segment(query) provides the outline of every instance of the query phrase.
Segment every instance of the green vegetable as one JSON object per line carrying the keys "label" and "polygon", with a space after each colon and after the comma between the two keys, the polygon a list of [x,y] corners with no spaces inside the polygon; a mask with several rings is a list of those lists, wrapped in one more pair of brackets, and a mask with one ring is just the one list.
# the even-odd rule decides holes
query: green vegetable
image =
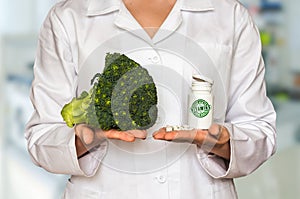
{"label": "green vegetable", "polygon": [[94,128],[99,128],[104,130],[115,129],[119,130],[142,129],[146,129],[152,126],[155,122],[157,118],[157,90],[152,78],[146,69],[142,67],[136,62],[123,54],[115,53],[112,54],[108,53],[105,58],[105,67],[102,74],[98,73],[92,78],[91,83],[92,87],[89,92],[84,91],[78,98],[73,98],[72,101],[64,106],[61,112],[63,118],[68,126],[72,127],[76,124],[84,123]]}

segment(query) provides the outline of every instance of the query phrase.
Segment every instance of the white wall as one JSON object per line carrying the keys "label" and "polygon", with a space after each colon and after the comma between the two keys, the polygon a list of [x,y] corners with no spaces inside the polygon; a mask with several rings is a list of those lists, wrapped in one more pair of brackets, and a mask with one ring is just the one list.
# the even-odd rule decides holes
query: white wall
{"label": "white wall", "polygon": [[39,28],[43,21],[50,8],[54,3],[58,2],[58,0],[4,0],[0,0],[0,32],[7,34],[26,34],[34,32],[38,32]]}
{"label": "white wall", "polygon": [[[6,80],[8,74],[17,75],[21,77],[30,78],[31,71],[28,66],[34,59],[37,36],[38,32],[43,21],[50,8],[57,0],[0,0],[0,93],[2,94],[0,98],[0,198],[19,199],[27,199],[42,198],[49,199],[58,198],[64,188],[65,176],[60,176],[51,174],[39,168],[32,163],[26,150],[26,142],[23,134],[24,130],[22,127],[26,117],[31,114],[28,92],[28,86],[21,83]],[[18,116],[18,121],[13,117],[21,111],[23,116]]]}
{"label": "white wall", "polygon": [[300,38],[299,40],[300,32],[299,11],[300,5],[300,1],[298,0],[289,0],[287,4],[286,3],[284,8],[285,10],[287,30],[288,33],[287,38],[289,38],[288,43],[289,50],[289,54],[290,60],[289,58],[289,63],[292,69],[297,71],[300,72],[300,56],[299,58],[300,52]]}
{"label": "white wall", "polygon": [[8,1],[6,0],[2,0],[0,11],[1,15],[0,20],[1,18],[1,25],[0,29],[1,29],[3,33],[18,34],[24,33],[31,32],[34,30],[35,23],[35,19],[34,4],[35,0],[12,0]]}
{"label": "white wall", "polygon": [[[3,159],[3,148],[2,150],[3,144],[3,131],[4,130],[0,131],[0,198],[4,198],[3,197],[2,193],[4,192],[3,189],[3,180],[4,182],[3,175],[3,163],[2,165]],[[0,48],[0,93],[3,93],[4,77],[4,68],[1,63],[2,63],[2,48]],[[3,124],[3,116],[4,110],[3,112],[4,102],[3,97],[0,97],[0,129],[4,129]],[[1,33],[0,34],[0,46],[2,46]],[[1,7],[1,3],[0,5]]]}

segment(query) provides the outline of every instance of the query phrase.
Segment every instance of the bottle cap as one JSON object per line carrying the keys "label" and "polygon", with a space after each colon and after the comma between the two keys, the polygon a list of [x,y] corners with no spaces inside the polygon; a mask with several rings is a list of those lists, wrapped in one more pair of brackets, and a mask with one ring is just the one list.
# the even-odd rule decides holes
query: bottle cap
{"label": "bottle cap", "polygon": [[192,76],[194,80],[198,81],[199,82],[208,82],[209,84],[213,84],[213,80],[205,76],[197,74],[196,74]]}

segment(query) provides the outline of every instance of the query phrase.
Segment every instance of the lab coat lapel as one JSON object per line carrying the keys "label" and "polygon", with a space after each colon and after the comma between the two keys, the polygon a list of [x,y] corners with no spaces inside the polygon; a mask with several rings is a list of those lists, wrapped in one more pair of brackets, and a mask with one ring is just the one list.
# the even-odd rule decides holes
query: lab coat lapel
{"label": "lab coat lapel", "polygon": [[148,34],[146,32],[141,26],[130,13],[127,9],[123,3],[121,3],[119,9],[119,11],[114,21],[115,25],[122,29],[126,30],[131,33],[144,40],[149,43],[152,43],[152,41]]}
{"label": "lab coat lapel", "polygon": [[210,0],[177,0],[173,8],[168,16],[153,38],[150,38],[146,32],[130,13],[122,2],[122,0],[90,0],[87,11],[87,16],[92,16],[101,15],[120,10],[119,11],[116,16],[114,23],[119,28],[126,30],[140,38],[144,40],[148,43],[153,44],[157,43],[172,35],[181,24],[182,22],[182,15],[181,11],[190,11],[192,12],[214,10],[213,6]]}
{"label": "lab coat lapel", "polygon": [[118,16],[116,17],[115,24],[119,27],[129,31],[133,34],[149,43],[153,43],[154,44],[166,38],[170,35],[174,33],[174,32],[180,25],[182,21],[182,17],[180,11],[180,10],[177,5],[174,5],[174,7],[164,22],[155,35],[151,40],[150,36],[147,33],[128,11],[124,5],[123,3],[120,7],[120,10]]}
{"label": "lab coat lapel", "polygon": [[152,44],[157,43],[162,40],[166,38],[174,32],[180,25],[182,21],[182,18],[180,10],[181,6],[180,7],[181,1],[179,0],[177,1],[169,15],[166,19],[153,38],[152,39],[136,20],[127,9],[124,4],[121,0],[110,0],[112,1],[104,0],[91,0],[91,1],[88,7],[87,15],[90,16],[101,15],[119,10],[114,21],[115,25],[120,28],[126,30],[147,42]]}
{"label": "lab coat lapel", "polygon": [[[88,0],[88,5],[86,15],[89,16],[103,15],[114,11],[119,10],[121,4],[123,4],[121,0]],[[194,12],[201,11],[207,11],[215,9],[211,1],[212,0],[177,0],[176,4],[180,7],[181,10],[186,11],[190,11]]]}
{"label": "lab coat lapel", "polygon": [[212,0],[181,0],[182,2],[181,10],[186,11],[196,12],[203,11],[207,11],[214,10],[214,7],[211,1]]}
{"label": "lab coat lapel", "polygon": [[117,10],[119,9],[121,2],[121,0],[89,0],[89,1],[86,14],[88,16],[93,16],[106,14]]}
{"label": "lab coat lapel", "polygon": [[177,1],[174,6],[170,13],[154,36],[152,41],[154,42],[152,43],[157,43],[163,40],[175,32],[177,28],[181,25],[182,21],[182,15],[180,9],[180,0],[177,0]]}

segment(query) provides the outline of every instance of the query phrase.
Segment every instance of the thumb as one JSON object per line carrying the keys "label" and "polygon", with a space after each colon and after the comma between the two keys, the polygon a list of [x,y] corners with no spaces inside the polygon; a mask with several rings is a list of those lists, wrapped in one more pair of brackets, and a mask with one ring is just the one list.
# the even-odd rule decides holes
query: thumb
{"label": "thumb", "polygon": [[75,127],[75,131],[76,135],[80,138],[83,143],[84,144],[88,145],[92,143],[94,139],[94,131],[90,128],[85,125],[81,124]]}
{"label": "thumb", "polygon": [[82,141],[87,145],[92,144],[92,143],[94,140],[94,133],[92,129],[88,128],[84,128],[84,129],[81,134]]}
{"label": "thumb", "polygon": [[222,126],[218,124],[212,124],[208,130],[208,132],[209,134],[217,139],[220,137],[220,134],[222,130]]}

